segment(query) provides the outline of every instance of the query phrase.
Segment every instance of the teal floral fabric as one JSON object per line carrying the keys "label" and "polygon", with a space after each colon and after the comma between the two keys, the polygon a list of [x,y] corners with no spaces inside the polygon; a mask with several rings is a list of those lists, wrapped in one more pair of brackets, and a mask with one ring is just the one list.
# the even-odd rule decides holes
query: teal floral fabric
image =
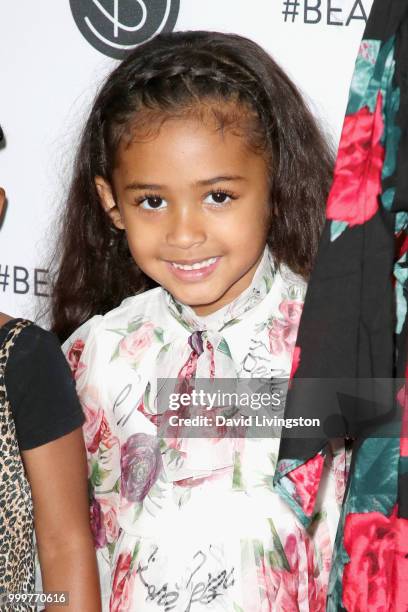
{"label": "teal floral fabric", "polygon": [[[323,424],[336,419],[335,434],[348,439],[353,445],[353,457],[333,557],[327,603],[327,611],[365,612],[370,611],[406,612],[408,608],[408,400],[407,385],[408,209],[408,3],[404,0],[375,0],[356,62],[330,196],[327,205],[327,220],[313,274],[309,285],[294,355],[293,380],[286,408],[286,416],[308,415],[320,418]],[[306,526],[310,524],[321,480],[322,468],[330,435],[323,428],[320,436],[309,440],[282,439],[275,479],[276,488]],[[322,386],[329,379],[348,380],[348,394],[339,394],[340,383],[333,382],[332,401],[325,405],[318,401]],[[295,392],[302,380],[315,379],[314,393],[305,398]],[[372,393],[367,399],[360,394],[363,381],[371,381]]]}

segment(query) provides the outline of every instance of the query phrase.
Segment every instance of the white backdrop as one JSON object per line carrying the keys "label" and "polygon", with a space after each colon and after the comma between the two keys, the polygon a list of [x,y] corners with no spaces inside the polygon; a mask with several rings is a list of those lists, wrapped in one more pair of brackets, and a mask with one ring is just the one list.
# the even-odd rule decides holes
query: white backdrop
{"label": "white backdrop", "polygon": [[337,144],[347,101],[348,88],[360,40],[373,0],[151,0],[27,0],[2,1],[0,5],[0,60],[1,64],[0,121],[6,135],[6,147],[0,150],[0,184],[5,186],[8,197],[8,207],[0,233],[0,309],[16,316],[36,316],[40,301],[38,294],[47,293],[47,255],[55,234],[55,220],[69,180],[70,164],[82,121],[98,84],[118,61],[101,52],[101,48],[113,55],[121,44],[133,44],[164,27],[178,29],[207,29],[234,32],[250,37],[265,47],[286,70],[307,97],[312,108]]}

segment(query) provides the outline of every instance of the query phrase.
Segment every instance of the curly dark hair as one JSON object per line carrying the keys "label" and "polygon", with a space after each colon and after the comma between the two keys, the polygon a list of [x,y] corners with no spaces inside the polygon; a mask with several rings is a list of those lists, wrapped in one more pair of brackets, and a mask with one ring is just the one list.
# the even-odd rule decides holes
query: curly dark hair
{"label": "curly dark hair", "polygon": [[[270,161],[271,191],[270,203],[275,212],[268,240],[277,264],[283,263],[306,278],[310,272],[324,219],[324,207],[331,181],[333,164],[332,152],[295,86],[270,56],[254,42],[238,35],[201,31],[163,33],[133,50],[107,78],[95,100],[84,129],[76,157],[73,176],[61,225],[52,302],[53,331],[64,341],[79,325],[95,314],[107,312],[128,296],[151,288],[156,284],[140,270],[131,257],[124,232],[115,229],[100,204],[94,181],[97,174],[110,182],[117,147],[124,134],[147,119],[145,113],[155,113],[163,118],[177,114],[205,102],[207,106],[214,102],[214,113],[221,123],[231,124],[231,107],[241,108],[249,144],[262,148]],[[235,120],[239,129],[239,118],[235,111]]]}

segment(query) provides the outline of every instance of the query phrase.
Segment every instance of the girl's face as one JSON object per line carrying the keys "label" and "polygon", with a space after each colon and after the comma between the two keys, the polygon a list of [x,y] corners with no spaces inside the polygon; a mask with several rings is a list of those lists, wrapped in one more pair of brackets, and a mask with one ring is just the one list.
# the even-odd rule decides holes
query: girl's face
{"label": "girl's face", "polygon": [[113,172],[113,189],[101,176],[95,179],[102,205],[117,228],[125,229],[130,250],[137,265],[150,277],[167,290],[179,301],[192,307],[198,315],[210,314],[233,300],[249,286],[264,250],[269,224],[269,186],[267,164],[263,156],[250,149],[243,138],[227,130],[223,132],[197,119],[168,119],[151,138],[122,142],[117,153],[116,166]]}

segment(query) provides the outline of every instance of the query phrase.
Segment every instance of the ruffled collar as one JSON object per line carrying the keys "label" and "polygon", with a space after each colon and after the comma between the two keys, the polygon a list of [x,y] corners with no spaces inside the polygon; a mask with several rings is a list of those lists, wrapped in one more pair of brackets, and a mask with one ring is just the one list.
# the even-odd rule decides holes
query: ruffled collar
{"label": "ruffled collar", "polygon": [[184,327],[190,331],[207,330],[220,332],[228,326],[232,325],[239,321],[244,314],[251,310],[263,300],[269,292],[273,283],[276,271],[275,265],[269,248],[266,246],[251,283],[246,290],[241,293],[235,300],[213,313],[209,315],[201,317],[195,314],[194,310],[189,306],[183,304],[178,301],[169,293],[165,291],[165,300],[170,312]]}

